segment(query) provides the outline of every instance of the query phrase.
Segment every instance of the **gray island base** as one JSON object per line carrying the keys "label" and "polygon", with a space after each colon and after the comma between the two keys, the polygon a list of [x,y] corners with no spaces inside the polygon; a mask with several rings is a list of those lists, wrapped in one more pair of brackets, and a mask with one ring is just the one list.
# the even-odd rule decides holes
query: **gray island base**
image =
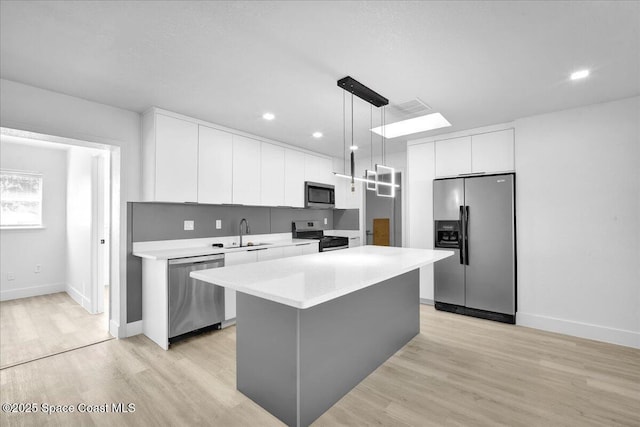
{"label": "gray island base", "polygon": [[241,292],[237,292],[237,389],[289,426],[308,426],[397,351],[419,333],[419,269],[405,273],[312,307],[302,309],[261,298]]}

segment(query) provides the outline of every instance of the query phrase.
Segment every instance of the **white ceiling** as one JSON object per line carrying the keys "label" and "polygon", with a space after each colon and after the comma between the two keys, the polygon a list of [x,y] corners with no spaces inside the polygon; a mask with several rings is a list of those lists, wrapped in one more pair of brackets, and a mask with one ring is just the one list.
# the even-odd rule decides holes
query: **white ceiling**
{"label": "white ceiling", "polygon": [[[509,121],[516,118],[640,94],[640,2],[203,2],[19,2],[1,1],[0,12],[0,75],[4,78],[139,112],[155,106],[339,157],[343,147],[342,92],[335,81],[349,74],[397,104],[419,97],[453,124],[451,128],[419,134],[423,136]],[[362,146],[369,143],[370,104],[355,98],[356,142]],[[577,82],[568,81],[568,73],[583,68],[592,69],[591,78]],[[277,119],[268,123],[260,117],[266,110],[274,113]],[[406,137],[389,141],[389,150],[396,149]],[[326,135],[319,141],[310,136],[318,129]],[[374,111],[374,124],[379,123],[379,111]]]}

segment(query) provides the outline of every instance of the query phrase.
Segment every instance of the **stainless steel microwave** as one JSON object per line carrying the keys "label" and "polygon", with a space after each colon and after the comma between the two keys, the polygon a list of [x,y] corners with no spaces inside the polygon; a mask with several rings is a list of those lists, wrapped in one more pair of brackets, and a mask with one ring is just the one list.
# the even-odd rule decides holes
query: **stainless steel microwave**
{"label": "stainless steel microwave", "polygon": [[332,185],[307,181],[305,184],[305,207],[310,208],[334,208],[335,204],[335,187]]}

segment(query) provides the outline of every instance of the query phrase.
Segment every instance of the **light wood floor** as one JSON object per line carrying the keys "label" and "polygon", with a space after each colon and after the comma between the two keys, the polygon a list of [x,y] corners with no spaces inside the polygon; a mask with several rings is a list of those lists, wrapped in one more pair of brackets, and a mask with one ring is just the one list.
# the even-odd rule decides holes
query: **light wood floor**
{"label": "light wood floor", "polygon": [[[386,426],[497,426],[549,426],[570,425],[587,426],[640,425],[640,350],[606,344],[435,311],[431,306],[421,306],[421,333],[316,421],[313,426],[379,425]],[[280,422],[235,389],[235,327],[195,337],[177,344],[165,352],[143,336],[122,340],[114,340],[0,371],[1,402],[42,402],[57,404],[132,402],[137,406],[134,414],[64,414],[48,416],[41,414],[0,414],[1,426],[21,425],[145,425],[279,426]]]}
{"label": "light wood floor", "polygon": [[108,290],[105,294],[105,313],[92,315],[79,305],[65,292],[0,302],[0,368],[35,359],[45,356],[109,339],[107,319],[108,295]]}

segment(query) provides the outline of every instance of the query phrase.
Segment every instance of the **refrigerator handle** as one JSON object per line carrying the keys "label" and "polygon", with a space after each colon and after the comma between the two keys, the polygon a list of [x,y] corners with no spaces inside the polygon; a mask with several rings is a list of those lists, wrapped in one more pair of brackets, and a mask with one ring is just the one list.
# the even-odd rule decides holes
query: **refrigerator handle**
{"label": "refrigerator handle", "polygon": [[464,208],[463,206],[459,206],[459,222],[461,229],[462,227],[462,232],[459,236],[459,246],[460,260],[460,264],[463,265],[465,264],[464,255],[464,234],[465,234],[463,226],[464,222]]}
{"label": "refrigerator handle", "polygon": [[465,206],[465,215],[464,236],[465,264],[469,266],[469,253],[468,249],[469,245],[469,215],[470,211],[469,206]]}

